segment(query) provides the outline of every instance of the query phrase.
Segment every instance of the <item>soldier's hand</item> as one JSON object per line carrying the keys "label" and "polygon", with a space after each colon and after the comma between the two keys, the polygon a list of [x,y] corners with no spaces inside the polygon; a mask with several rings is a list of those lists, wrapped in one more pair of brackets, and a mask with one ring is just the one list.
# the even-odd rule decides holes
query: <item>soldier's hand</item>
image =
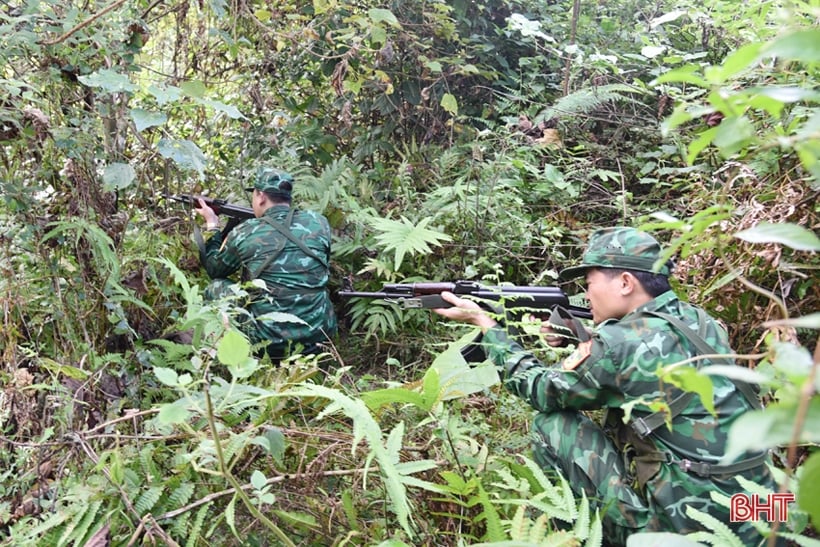
{"label": "soldier's hand", "polygon": [[547,344],[552,347],[565,347],[569,341],[565,336],[560,336],[553,327],[553,325],[547,320],[543,320],[541,323],[540,332]]}
{"label": "soldier's hand", "polygon": [[476,302],[461,298],[450,292],[445,291],[441,293],[441,298],[454,306],[450,308],[436,308],[431,311],[452,320],[468,323],[478,326],[485,330],[496,325],[496,321],[487,315]]}
{"label": "soldier's hand", "polygon": [[199,206],[194,208],[195,212],[204,218],[208,227],[209,228],[218,226],[218,217],[212,208],[205,203],[203,199],[197,198]]}

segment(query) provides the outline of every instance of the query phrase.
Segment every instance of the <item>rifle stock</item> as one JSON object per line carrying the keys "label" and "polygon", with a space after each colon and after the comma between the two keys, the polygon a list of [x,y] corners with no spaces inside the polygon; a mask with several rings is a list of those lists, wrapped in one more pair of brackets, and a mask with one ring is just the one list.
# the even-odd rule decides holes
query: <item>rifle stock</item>
{"label": "rifle stock", "polygon": [[469,296],[477,299],[498,302],[507,308],[538,311],[551,310],[558,306],[568,310],[577,318],[592,319],[592,314],[588,308],[570,303],[569,297],[559,287],[551,286],[544,287],[528,286],[487,286],[471,281],[457,281],[453,282],[426,282],[403,284],[385,284],[379,292],[358,292],[350,290],[339,291],[338,295],[343,298],[361,298],[380,299],[397,304],[405,308],[446,308],[452,305],[442,299],[441,293],[447,291],[460,296]]}

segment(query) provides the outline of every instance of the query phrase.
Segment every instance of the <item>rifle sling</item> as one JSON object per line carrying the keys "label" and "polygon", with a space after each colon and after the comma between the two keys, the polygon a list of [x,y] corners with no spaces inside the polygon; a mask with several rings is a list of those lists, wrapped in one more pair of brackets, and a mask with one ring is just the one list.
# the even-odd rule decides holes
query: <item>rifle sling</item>
{"label": "rifle sling", "polygon": [[[652,311],[646,311],[642,313],[666,320],[690,341],[698,351],[700,355],[709,355],[718,353],[704,339],[706,322],[704,312],[697,307],[700,328],[698,334],[690,328],[679,319],[667,313]],[[657,411],[645,417],[633,419],[629,425],[639,437],[644,438],[666,422],[666,411]],[[686,392],[674,399],[668,406],[669,420],[673,419],[686,408],[695,394],[691,392]],[[752,387],[746,382],[732,380],[732,382],[753,408],[760,408],[761,404]],[[710,359],[714,363],[732,365],[731,361],[724,357]]]}

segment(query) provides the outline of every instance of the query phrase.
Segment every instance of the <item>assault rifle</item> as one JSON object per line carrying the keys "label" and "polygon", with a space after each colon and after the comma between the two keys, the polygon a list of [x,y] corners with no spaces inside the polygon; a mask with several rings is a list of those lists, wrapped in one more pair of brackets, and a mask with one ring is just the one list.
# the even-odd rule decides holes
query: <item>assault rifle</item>
{"label": "assault rifle", "polygon": [[252,208],[228,203],[226,200],[186,194],[178,194],[174,195],[166,194],[165,197],[170,200],[187,204],[198,208],[198,199],[202,199],[217,215],[223,215],[232,219],[236,219],[240,222],[255,217],[255,215]]}
{"label": "assault rifle", "polygon": [[379,299],[407,308],[445,308],[453,306],[442,299],[441,293],[447,291],[461,297],[468,296],[478,299],[499,302],[507,309],[515,308],[523,311],[548,312],[559,306],[578,318],[592,319],[591,311],[586,307],[572,304],[569,297],[559,287],[551,286],[544,287],[528,286],[487,286],[471,281],[457,281],[453,282],[424,282],[404,284],[384,284],[380,292],[360,292],[345,289],[337,293],[341,298],[362,298]]}

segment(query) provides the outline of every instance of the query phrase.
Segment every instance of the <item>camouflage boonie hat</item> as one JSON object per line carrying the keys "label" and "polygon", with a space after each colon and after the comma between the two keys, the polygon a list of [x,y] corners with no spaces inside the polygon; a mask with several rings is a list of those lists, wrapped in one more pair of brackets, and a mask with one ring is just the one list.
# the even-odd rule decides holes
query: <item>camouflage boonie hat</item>
{"label": "camouflage boonie hat", "polygon": [[584,275],[590,268],[610,268],[642,271],[669,276],[671,272],[668,264],[664,263],[662,267],[657,271],[653,268],[663,252],[658,241],[648,234],[629,227],[614,227],[595,231],[590,238],[588,246],[584,254],[580,265],[564,269],[559,275],[559,280],[569,280]]}
{"label": "camouflage boonie hat", "polygon": [[294,181],[293,177],[287,172],[267,167],[260,167],[257,171],[254,186],[250,188],[246,188],[247,191],[257,190],[274,195],[283,197],[290,200]]}

